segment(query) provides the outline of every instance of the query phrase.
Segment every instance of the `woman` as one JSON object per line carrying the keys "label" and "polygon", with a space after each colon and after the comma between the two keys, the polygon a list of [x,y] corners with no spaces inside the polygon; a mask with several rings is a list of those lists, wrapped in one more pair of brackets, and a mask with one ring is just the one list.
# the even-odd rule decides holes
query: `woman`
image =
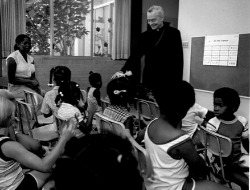
{"label": "woman", "polygon": [[[68,122],[63,128],[61,137],[57,144],[49,154],[45,157],[41,159],[37,156],[28,150],[19,143],[10,139],[10,138],[5,135],[8,133],[8,128],[12,125],[15,120],[15,104],[9,100],[3,97],[0,97],[0,167],[0,172],[1,176],[0,185],[0,189],[13,190],[29,189],[36,190],[40,189],[46,181],[50,175],[49,171],[50,171],[55,162],[64,149],[65,145],[69,139],[75,136],[75,126],[73,126],[72,122]],[[33,170],[24,174],[21,166]]]}
{"label": "woman", "polygon": [[25,96],[23,90],[26,90],[34,92],[37,94],[37,110],[40,110],[43,99],[43,97],[45,93],[45,91],[41,89],[38,81],[35,76],[35,71],[34,58],[27,54],[30,52],[31,46],[31,38],[24,34],[21,34],[16,37],[14,49],[15,51],[8,56],[6,60],[7,60],[7,66],[8,86],[8,90],[13,94],[15,98],[20,98],[25,99]]}

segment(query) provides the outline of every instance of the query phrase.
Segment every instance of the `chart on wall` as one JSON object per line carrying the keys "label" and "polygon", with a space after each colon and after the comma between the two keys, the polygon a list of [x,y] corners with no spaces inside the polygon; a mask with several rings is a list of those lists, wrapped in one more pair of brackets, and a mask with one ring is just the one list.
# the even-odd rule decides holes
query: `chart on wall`
{"label": "chart on wall", "polygon": [[208,65],[227,66],[236,66],[237,64],[238,47],[239,41],[239,34],[233,34],[231,35],[226,35],[206,36],[205,39],[204,50],[203,65]]}
{"label": "chart on wall", "polygon": [[[190,78],[190,82],[195,89],[203,90],[208,91],[214,91],[219,88],[224,87],[229,87],[235,89],[242,96],[250,97],[250,34],[248,33],[246,34],[237,34],[239,35],[231,34],[233,35],[210,36],[192,37],[191,43]],[[204,64],[204,59],[210,59],[205,56],[211,56],[210,66],[208,63]],[[217,62],[219,64],[215,64],[213,61]]]}

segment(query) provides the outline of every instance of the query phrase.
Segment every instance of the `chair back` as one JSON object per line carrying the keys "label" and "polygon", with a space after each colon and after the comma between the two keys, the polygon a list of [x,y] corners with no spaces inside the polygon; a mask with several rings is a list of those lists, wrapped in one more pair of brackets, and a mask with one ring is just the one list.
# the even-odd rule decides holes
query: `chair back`
{"label": "chair back", "polygon": [[18,116],[21,128],[22,133],[25,133],[23,128],[24,124],[25,123],[28,129],[29,136],[30,135],[33,139],[33,135],[31,127],[30,121],[32,117],[31,112],[32,114],[32,111],[31,104],[25,102],[21,100],[16,100],[18,112]]}
{"label": "chair back", "polygon": [[25,102],[31,104],[32,108],[32,112],[34,113],[30,113],[33,115],[31,115],[31,119],[36,119],[34,120],[38,123],[37,113],[36,111],[36,107],[38,103],[37,94],[33,92],[27,90],[23,90],[25,95]]}
{"label": "chair back", "polygon": [[224,136],[214,132],[207,129],[203,126],[200,126],[201,138],[202,144],[205,146],[207,150],[213,154],[213,155],[221,157],[227,157],[231,155],[232,149],[232,142],[230,138]]}
{"label": "chair back", "polygon": [[125,127],[123,123],[115,121],[107,117],[100,113],[95,113],[96,121],[96,125],[99,133],[106,134],[108,133],[112,133],[122,137],[124,138],[128,135],[125,132]]}
{"label": "chair back", "polygon": [[87,101],[87,94],[86,90],[81,89],[82,96],[84,101],[82,102],[86,103]]}
{"label": "chair back", "polygon": [[102,111],[104,111],[106,107],[108,107],[110,104],[110,102],[102,98],[101,99],[101,103]]}
{"label": "chair back", "polygon": [[159,107],[157,104],[157,103],[141,99],[139,99],[135,98],[136,108],[140,117],[143,117],[147,119],[152,120],[159,117],[160,116],[160,112]]}
{"label": "chair back", "polygon": [[150,158],[145,148],[144,148],[135,141],[131,135],[128,129],[125,129],[125,127],[123,124],[123,123],[115,121],[99,113],[94,114],[96,115],[97,126],[100,130],[100,133],[112,133],[122,137],[123,138],[128,138],[129,142],[130,141],[134,148],[134,154],[137,159],[138,163],[138,167],[140,171],[142,177],[145,179],[151,176],[152,172],[152,167]]}
{"label": "chair back", "polygon": [[138,168],[142,177],[145,179],[149,178],[152,174],[153,171],[151,162],[150,157],[148,153],[145,148],[144,148],[136,142],[133,138],[129,138],[129,140],[132,144],[134,148],[134,154],[138,162]]}
{"label": "chair back", "polygon": [[[232,142],[230,138],[224,136],[207,129],[206,130],[206,125],[208,124],[213,126],[212,124],[207,122],[203,122],[201,126],[199,126],[201,135],[201,141],[205,147],[205,155],[206,161],[212,170],[212,173],[216,176],[220,178],[228,184],[230,188],[232,187],[230,181],[226,179],[225,174],[224,167],[223,158],[230,156],[232,151]],[[215,168],[215,166],[213,166],[213,162],[210,162],[208,158],[207,157],[207,151],[208,151],[212,154],[219,157],[219,162],[221,170],[221,174],[216,173]]]}

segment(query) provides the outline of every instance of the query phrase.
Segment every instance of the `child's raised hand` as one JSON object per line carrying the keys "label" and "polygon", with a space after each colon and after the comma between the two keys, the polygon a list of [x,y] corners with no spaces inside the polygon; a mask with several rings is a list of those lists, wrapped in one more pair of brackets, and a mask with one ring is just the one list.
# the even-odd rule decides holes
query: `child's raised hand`
{"label": "child's raised hand", "polygon": [[76,135],[76,127],[75,122],[71,119],[69,120],[66,122],[65,122],[63,127],[62,132],[61,138],[63,138],[67,141]]}

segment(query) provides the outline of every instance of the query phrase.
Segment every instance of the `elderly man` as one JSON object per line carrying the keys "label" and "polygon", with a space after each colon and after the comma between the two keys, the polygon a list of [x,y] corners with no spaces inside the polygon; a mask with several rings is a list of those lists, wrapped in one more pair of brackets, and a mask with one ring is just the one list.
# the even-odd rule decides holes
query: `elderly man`
{"label": "elderly man", "polygon": [[140,37],[136,51],[132,53],[120,71],[115,73],[112,78],[123,76],[126,72],[126,75],[133,75],[135,72],[137,60],[141,58],[145,54],[145,65],[143,73],[143,84],[151,89],[158,83],[164,84],[169,82],[173,82],[177,80],[182,80],[183,70],[183,51],[182,47],[181,36],[179,30],[174,28],[170,27],[167,23],[163,22],[164,16],[164,12],[161,6],[156,6],[154,5],[148,9],[147,14],[147,20],[149,25],[148,30],[142,33]]}

